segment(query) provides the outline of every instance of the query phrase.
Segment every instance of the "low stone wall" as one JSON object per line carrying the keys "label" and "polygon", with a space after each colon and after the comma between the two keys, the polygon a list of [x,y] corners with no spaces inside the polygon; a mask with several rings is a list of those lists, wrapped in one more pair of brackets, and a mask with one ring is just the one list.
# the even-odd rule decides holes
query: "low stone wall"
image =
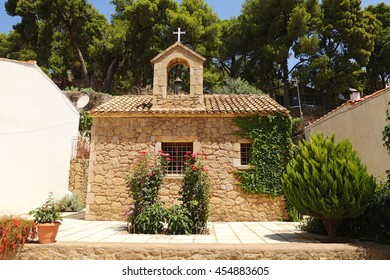
{"label": "low stone wall", "polygon": [[390,259],[390,250],[387,246],[372,244],[364,245],[332,244],[276,244],[220,245],[187,244],[183,245],[175,244],[175,246],[170,245],[140,244],[108,243],[70,243],[60,242],[51,244],[26,244],[21,255],[21,260],[383,260]]}
{"label": "low stone wall", "polygon": [[69,185],[68,190],[73,193],[79,195],[81,204],[86,205],[87,188],[88,180],[88,171],[89,161],[85,159],[73,159],[70,163],[69,181]]}

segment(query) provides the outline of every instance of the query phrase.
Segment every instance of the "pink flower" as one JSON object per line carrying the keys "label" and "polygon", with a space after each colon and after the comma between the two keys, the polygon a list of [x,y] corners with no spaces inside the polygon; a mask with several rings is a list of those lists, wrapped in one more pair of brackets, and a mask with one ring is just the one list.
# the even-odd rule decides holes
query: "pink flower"
{"label": "pink flower", "polygon": [[186,155],[190,155],[192,152],[191,151],[187,151],[186,154]]}
{"label": "pink flower", "polygon": [[168,157],[168,158],[165,159],[168,161],[170,161],[172,159]]}
{"label": "pink flower", "polygon": [[158,150],[158,153],[162,154],[164,152],[162,150]]}
{"label": "pink flower", "polygon": [[192,156],[190,157],[195,158],[196,156],[196,154],[194,153],[190,155]]}

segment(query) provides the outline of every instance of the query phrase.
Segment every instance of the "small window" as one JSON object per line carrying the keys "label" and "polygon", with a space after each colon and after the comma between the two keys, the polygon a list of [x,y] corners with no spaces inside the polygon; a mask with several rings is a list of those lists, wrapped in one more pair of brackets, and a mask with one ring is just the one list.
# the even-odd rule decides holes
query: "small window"
{"label": "small window", "polygon": [[193,143],[162,143],[162,151],[169,154],[171,160],[169,165],[167,174],[183,174],[184,172],[185,154],[189,151],[193,152]]}
{"label": "small window", "polygon": [[252,145],[253,144],[247,143],[241,143],[240,145],[241,161],[241,165],[249,165],[250,161],[250,152]]}

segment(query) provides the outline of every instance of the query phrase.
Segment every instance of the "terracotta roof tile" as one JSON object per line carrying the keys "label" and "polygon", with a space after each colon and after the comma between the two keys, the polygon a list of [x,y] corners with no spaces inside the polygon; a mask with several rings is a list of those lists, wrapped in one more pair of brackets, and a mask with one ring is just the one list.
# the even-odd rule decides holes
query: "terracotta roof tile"
{"label": "terracotta roof tile", "polygon": [[153,105],[153,96],[136,96],[128,95],[114,97],[109,101],[96,108],[91,111],[91,114],[95,115],[128,114],[138,113],[153,114],[167,114],[171,113],[180,114],[226,114],[231,113],[240,115],[261,114],[263,115],[280,113],[281,114],[286,115],[290,112],[267,95],[204,95],[203,104],[197,107],[162,107]]}

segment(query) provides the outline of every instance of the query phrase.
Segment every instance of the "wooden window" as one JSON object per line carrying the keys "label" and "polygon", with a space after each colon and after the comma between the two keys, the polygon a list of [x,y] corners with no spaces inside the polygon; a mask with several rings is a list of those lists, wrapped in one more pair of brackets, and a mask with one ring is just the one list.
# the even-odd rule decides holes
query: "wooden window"
{"label": "wooden window", "polygon": [[240,145],[241,161],[241,165],[249,165],[250,161],[250,152],[252,145],[251,143],[241,143]]}
{"label": "wooden window", "polygon": [[171,160],[169,165],[167,174],[183,174],[185,165],[184,166],[185,161],[185,157],[184,156],[188,151],[193,152],[193,143],[162,143],[162,150],[164,153],[168,153]]}

